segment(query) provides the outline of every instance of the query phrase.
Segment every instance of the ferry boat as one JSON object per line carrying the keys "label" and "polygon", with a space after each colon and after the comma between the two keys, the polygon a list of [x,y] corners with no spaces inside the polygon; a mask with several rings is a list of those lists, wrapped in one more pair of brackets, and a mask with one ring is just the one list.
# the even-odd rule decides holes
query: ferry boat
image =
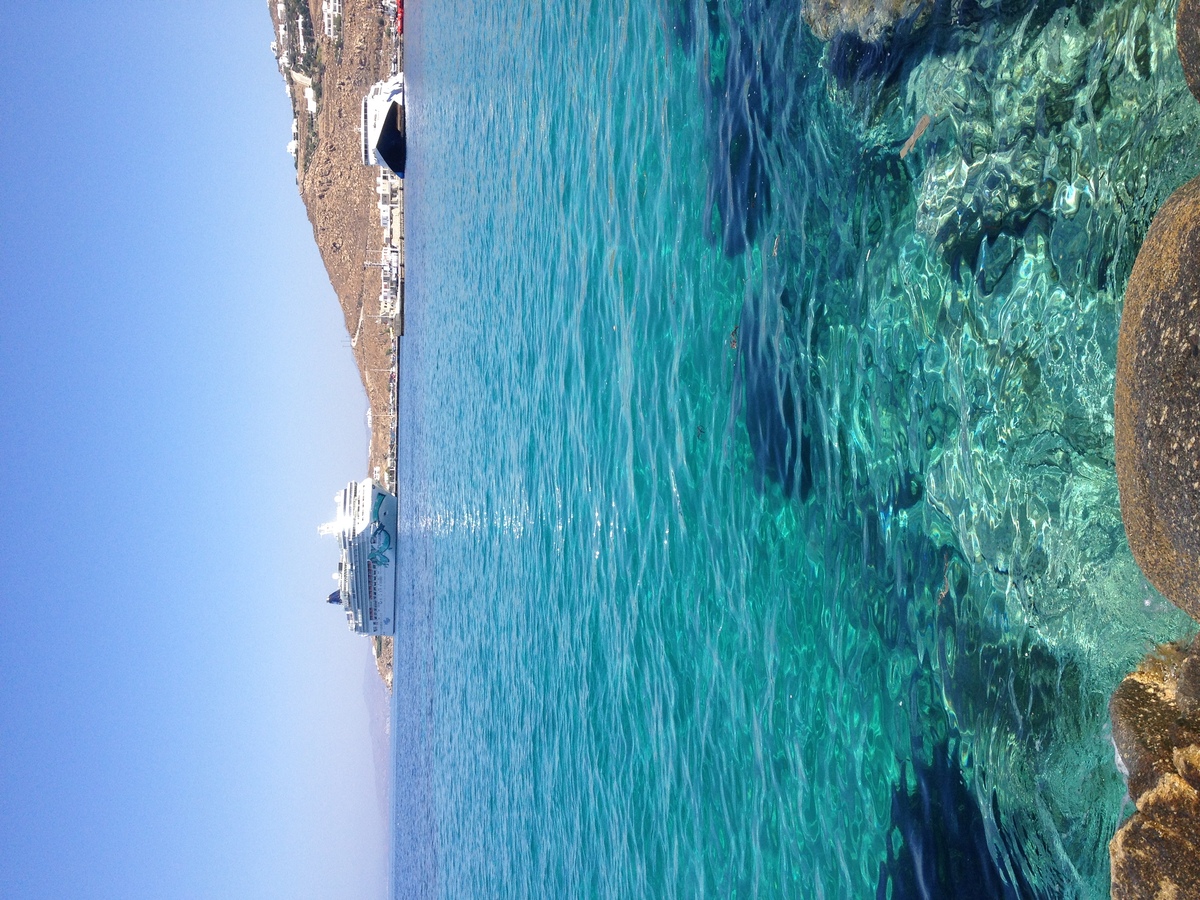
{"label": "ferry boat", "polygon": [[396,622],[397,498],[368,477],[360,482],[352,482],[334,497],[337,513],[333,521],[320,526],[319,534],[336,536],[341,550],[338,569],[333,576],[339,586],[328,596],[328,603],[343,606],[350,629],[355,633],[373,635],[395,635]]}
{"label": "ferry boat", "polygon": [[405,170],[407,150],[405,104],[405,85],[403,73],[399,73],[390,79],[376,83],[362,101],[360,128],[362,159],[364,165],[376,165],[386,167],[402,178]]}

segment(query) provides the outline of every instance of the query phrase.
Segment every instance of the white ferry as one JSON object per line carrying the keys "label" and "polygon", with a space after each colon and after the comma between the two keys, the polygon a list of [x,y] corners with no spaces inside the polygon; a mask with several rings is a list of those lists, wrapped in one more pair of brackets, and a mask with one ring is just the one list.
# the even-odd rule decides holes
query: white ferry
{"label": "white ferry", "polygon": [[402,72],[387,80],[376,83],[362,101],[361,122],[360,126],[362,159],[364,165],[376,165],[386,167],[400,177],[404,176],[407,150],[405,103],[405,84]]}
{"label": "white ferry", "polygon": [[336,519],[319,527],[319,533],[336,535],[341,549],[338,571],[333,575],[339,587],[328,596],[329,604],[339,604],[344,608],[350,628],[356,633],[372,635],[394,635],[396,625],[397,513],[397,498],[370,478],[358,482],[352,482],[335,496]]}

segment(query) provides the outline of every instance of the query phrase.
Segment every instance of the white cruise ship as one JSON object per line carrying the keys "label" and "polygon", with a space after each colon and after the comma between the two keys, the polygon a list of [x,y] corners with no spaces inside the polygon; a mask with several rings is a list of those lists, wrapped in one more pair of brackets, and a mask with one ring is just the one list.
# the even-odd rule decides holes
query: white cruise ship
{"label": "white cruise ship", "polygon": [[336,519],[319,527],[319,533],[335,535],[340,545],[340,560],[334,577],[339,587],[329,595],[327,602],[343,606],[351,631],[371,635],[394,635],[396,622],[397,498],[369,478],[359,482],[352,482],[334,498],[337,509]]}
{"label": "white cruise ship", "polygon": [[404,177],[407,153],[404,76],[401,72],[388,80],[376,83],[362,101],[360,128],[362,160],[365,165],[384,166],[400,177]]}

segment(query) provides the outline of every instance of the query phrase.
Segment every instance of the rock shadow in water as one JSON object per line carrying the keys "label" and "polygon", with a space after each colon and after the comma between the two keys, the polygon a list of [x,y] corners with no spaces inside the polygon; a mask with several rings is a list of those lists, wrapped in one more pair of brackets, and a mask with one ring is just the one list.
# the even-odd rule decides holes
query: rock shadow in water
{"label": "rock shadow in water", "polygon": [[720,29],[720,10],[718,0],[663,0],[661,17],[668,34],[674,38],[680,48],[689,55],[695,52],[701,33],[701,24],[706,22],[708,34],[717,34]]}
{"label": "rock shadow in water", "polygon": [[988,844],[985,817],[947,745],[935,749],[931,764],[915,763],[913,769],[916,791],[909,793],[904,772],[892,800],[892,831],[899,834],[899,847],[889,841],[887,861],[881,864],[876,900],[958,900],[969,897],[973,900],[1024,900],[1038,897],[1019,871],[1011,878],[995,860]]}
{"label": "rock shadow in water", "polygon": [[788,333],[787,307],[792,303],[787,290],[775,299],[752,298],[744,306],[738,330],[738,381],[734,390],[741,404],[756,466],[756,480],[761,489],[767,479],[779,484],[785,495],[807,499],[812,490],[815,417],[812,412],[811,389],[807,389],[801,366]]}
{"label": "rock shadow in water", "polygon": [[768,89],[769,68],[762,54],[757,51],[748,31],[744,28],[730,35],[723,78],[707,86],[707,127],[711,152],[705,216],[709,237],[719,242],[726,256],[737,256],[755,241],[771,206],[771,187],[766,165],[766,145],[771,136]]}

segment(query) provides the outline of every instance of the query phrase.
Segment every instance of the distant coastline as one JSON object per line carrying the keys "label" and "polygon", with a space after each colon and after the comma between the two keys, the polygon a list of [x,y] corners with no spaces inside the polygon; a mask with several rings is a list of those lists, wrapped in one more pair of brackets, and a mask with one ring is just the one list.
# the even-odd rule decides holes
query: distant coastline
{"label": "distant coastline", "polygon": [[[395,18],[381,12],[380,3],[361,0],[267,0],[275,37],[272,45],[294,114],[293,135],[287,149],[295,158],[297,185],[311,223],[316,244],[343,312],[350,344],[368,399],[371,434],[366,473],[394,474],[394,403],[396,386],[390,379],[396,336],[394,324],[380,314],[380,255],[385,243],[397,235],[402,245],[403,221],[382,223],[377,168],[363,165],[360,157],[359,112],[362,98],[376,81],[387,77],[403,63],[403,38],[395,33]],[[392,638],[372,639],[377,666],[389,691],[392,683]]]}

